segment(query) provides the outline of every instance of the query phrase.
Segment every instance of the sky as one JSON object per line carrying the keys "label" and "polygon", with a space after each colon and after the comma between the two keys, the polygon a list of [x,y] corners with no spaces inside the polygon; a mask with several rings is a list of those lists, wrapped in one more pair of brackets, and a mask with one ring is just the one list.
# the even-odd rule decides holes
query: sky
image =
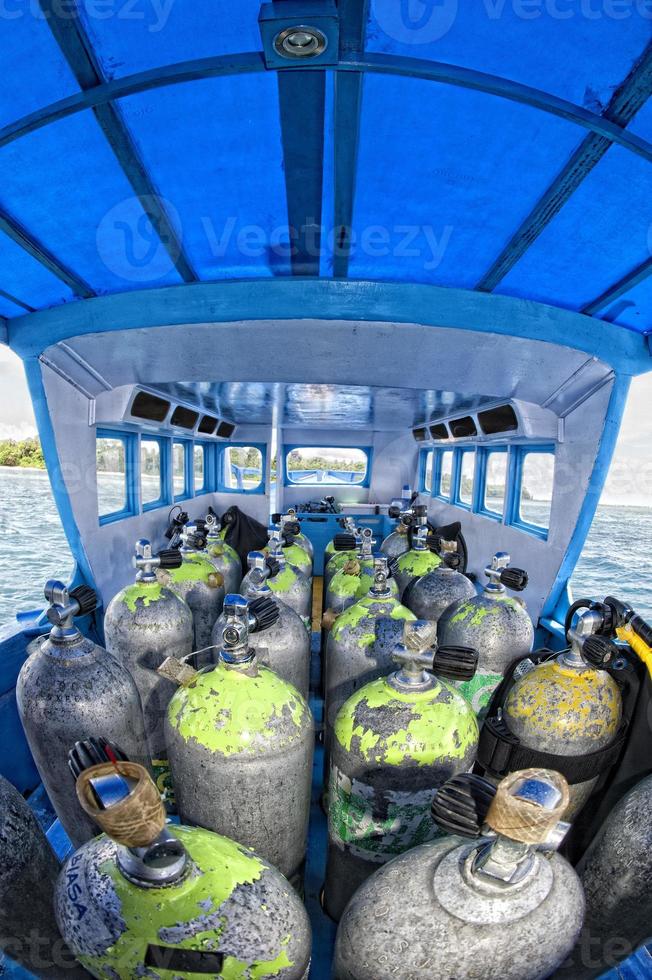
{"label": "sky", "polygon": [[[616,451],[602,497],[604,503],[652,506],[652,372],[633,380]],[[14,353],[0,344],[0,439],[22,439],[36,434],[36,427],[21,363]]]}

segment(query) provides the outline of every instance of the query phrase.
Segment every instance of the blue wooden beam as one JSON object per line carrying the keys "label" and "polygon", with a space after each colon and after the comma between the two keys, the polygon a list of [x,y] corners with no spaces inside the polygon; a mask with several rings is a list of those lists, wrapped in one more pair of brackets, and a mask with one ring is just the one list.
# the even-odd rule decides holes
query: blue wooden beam
{"label": "blue wooden beam", "polygon": [[21,308],[27,312],[34,312],[35,308],[25,303],[24,302],[5,290],[0,289],[0,295],[15,305],[19,308]]}
{"label": "blue wooden beam", "polygon": [[[358,153],[363,79],[363,72],[340,72],[336,73],[334,121],[335,160],[334,243],[333,276],[344,278],[348,275],[351,244],[351,235]],[[338,8],[340,21],[340,57],[363,51],[370,0],[339,0]]]}
{"label": "blue wooden beam", "polygon": [[293,275],[306,276],[319,275],[320,265],[324,143],[325,72],[288,69],[278,72],[278,87],[283,159],[291,249],[291,266]]}
{"label": "blue wooden beam", "polygon": [[[583,141],[537,203],[477,285],[478,290],[491,291],[502,281],[562,208],[603,157],[614,142],[606,135],[592,131]],[[605,119],[624,129],[652,93],[652,43],[650,43],[623,83],[614,93],[603,115]],[[595,312],[591,305],[585,312]]]}
{"label": "blue wooden beam", "polygon": [[321,320],[382,321],[392,323],[413,323],[517,337],[568,346],[596,357],[626,376],[652,371],[652,353],[643,334],[574,312],[528,300],[468,290],[444,288],[431,285],[292,277],[279,277],[163,287],[99,297],[9,319],[9,345],[23,358],[37,357],[49,346],[73,337],[97,333],[191,323],[314,318]]}
{"label": "blue wooden beam", "polygon": [[[652,144],[604,117],[549,93],[507,79],[463,67],[417,59],[381,54],[366,53],[362,55],[351,53],[342,57],[339,64],[328,69],[343,72],[384,74],[415,78],[477,91],[525,105],[566,120],[584,129],[601,135],[624,149],[652,162]],[[207,78],[233,76],[267,71],[261,52],[249,52],[187,61],[115,79],[42,108],[0,129],[0,148],[34,131],[68,116],[141,92]],[[323,71],[325,69],[307,67],[301,70]]]}
{"label": "blue wooden beam", "polygon": [[95,295],[94,291],[86,282],[52,254],[47,247],[35,238],[14,218],[5,211],[0,211],[0,231],[4,233],[29,254],[69,287],[75,295],[84,298],[88,298]]}
{"label": "blue wooden beam", "polygon": [[610,287],[594,300],[587,304],[581,311],[588,315],[593,315],[602,310],[646,279],[652,274],[652,257],[649,257]]}
{"label": "blue wooden beam", "polygon": [[[153,181],[148,173],[128,130],[123,121],[118,107],[109,101],[94,106],[93,111],[97,121],[159,238],[169,254],[182,280],[186,282],[195,282],[197,277],[188,258],[185,254],[178,233],[168,215]],[[82,90],[96,89],[106,83],[103,74],[82,24],[77,10],[63,9],[59,0],[39,0],[39,4],[49,27]]]}

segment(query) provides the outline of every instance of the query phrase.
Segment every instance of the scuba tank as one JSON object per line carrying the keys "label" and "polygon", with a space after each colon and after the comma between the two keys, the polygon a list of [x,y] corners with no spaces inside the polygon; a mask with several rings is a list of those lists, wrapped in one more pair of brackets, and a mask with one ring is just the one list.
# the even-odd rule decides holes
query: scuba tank
{"label": "scuba tank", "polygon": [[[299,615],[310,634],[312,627],[312,591],[311,580],[286,561],[285,552],[282,546],[280,532],[274,530],[270,532],[269,553],[266,560],[271,570],[271,574],[268,580],[269,586],[276,597],[289,606]],[[251,570],[244,577],[241,584],[241,589],[243,593],[247,592],[251,584]]]}
{"label": "scuba tank", "polygon": [[[334,574],[325,590],[324,600],[325,612],[321,623],[325,630],[331,629],[338,616],[346,609],[359,600],[366,597],[374,582],[375,571],[374,558],[372,551],[374,541],[371,529],[361,529],[358,546],[355,556],[346,560],[342,567]],[[387,585],[392,595],[398,597],[398,588],[394,578],[387,578]],[[337,560],[333,558],[329,567]]]}
{"label": "scuba tank", "polygon": [[569,820],[575,818],[590,796],[601,774],[613,765],[622,752],[626,732],[622,725],[623,705],[619,685],[605,668],[618,657],[618,648],[604,636],[596,635],[602,626],[601,617],[591,609],[575,612],[566,635],[571,647],[560,654],[543,651],[514,664],[492,700],[481,738],[477,762],[489,775],[497,779],[525,765],[539,765],[559,771],[570,784]]}
{"label": "scuba tank", "polygon": [[336,939],[333,976],[337,980],[393,980],[397,978],[446,978],[452,980],[541,980],[550,976],[571,950],[582,925],[584,900],[579,879],[567,861],[555,852],[568,826],[560,822],[568,796],[563,777],[553,771],[528,770],[510,775],[496,790],[490,783],[470,774],[454,776],[436,795],[432,812],[439,825],[453,836],[415,848],[377,871],[353,897],[340,923]]}
{"label": "scuba tank", "polygon": [[[338,523],[343,532],[348,535],[354,535],[356,528],[354,518],[347,516],[338,519]],[[327,543],[324,553],[324,570],[330,561],[337,553],[335,545],[337,534]]]}
{"label": "scuba tank", "polygon": [[209,513],[204,521],[206,532],[206,551],[208,559],[222,576],[224,581],[225,594],[236,593],[240,587],[242,576],[242,564],[238,554],[224,539],[221,533],[218,519],[213,513]]}
{"label": "scuba tank", "polygon": [[145,730],[157,784],[162,792],[168,787],[169,775],[165,744],[164,721],[167,705],[175,690],[173,684],[157,674],[156,670],[166,657],[172,656],[180,659],[190,654],[193,648],[193,618],[189,607],[174,591],[159,584],[155,569],[179,569],[183,560],[179,550],[162,551],[157,557],[153,556],[149,540],[142,539],[136,542],[133,564],[137,569],[136,582],[117,593],[106,609],[104,620],[104,633],[107,650],[129,670],[135,681],[141,697],[145,722]]}
{"label": "scuba tank", "polygon": [[167,586],[185,601],[191,609],[193,617],[193,647],[197,651],[210,645],[212,627],[222,609],[225,594],[223,575],[217,571],[204,550],[204,539],[198,530],[197,525],[188,523],[179,531],[182,542],[180,549],[183,561],[180,567],[175,569],[158,569],[157,578],[161,584]]}
{"label": "scuba tank", "polygon": [[412,580],[406,587],[403,593],[403,603],[414,612],[418,618],[436,623],[447,608],[455,602],[467,599],[476,595],[475,587],[467,577],[456,570],[460,560],[454,542],[441,542],[442,562],[438,567],[419,578]]}
{"label": "scuba tank", "polygon": [[325,695],[324,716],[326,720],[327,738],[340,707],[356,689],[369,681],[385,674],[392,667],[391,655],[381,659],[374,655],[374,648],[376,624],[381,617],[404,621],[412,621],[416,618],[392,593],[388,577],[387,557],[376,554],[374,558],[374,580],[367,596],[355,602],[339,615],[329,635],[326,643],[324,685]]}
{"label": "scuba tank", "polygon": [[[284,602],[275,596],[268,583],[272,570],[261,552],[250,552],[248,558],[249,571],[245,598],[250,601],[250,614],[256,601],[270,599],[278,609],[278,619],[264,628],[249,634],[250,646],[256,651],[259,663],[271,668],[278,676],[292,684],[307,701],[309,692],[310,668],[310,637],[299,615]],[[215,647],[221,644],[223,628],[226,622],[224,611],[213,628],[212,642]]]}
{"label": "scuba tank", "polygon": [[360,554],[364,537],[369,539],[373,547],[373,533],[370,528],[354,527],[352,530],[338,533],[333,537],[333,544],[334,552],[324,569],[323,583],[325,591],[336,573],[344,567],[348,561],[354,559]]}
{"label": "scuba tank", "polygon": [[12,784],[0,776],[0,949],[32,973],[50,980],[78,980],[87,974],[75,965],[74,957],[64,946],[55,919],[53,907],[54,890],[59,870],[59,864],[32,809]]}
{"label": "scuba tank", "polygon": [[180,819],[228,835],[248,847],[252,847],[288,877],[300,882],[305,854],[309,814],[314,731],[311,710],[296,689],[267,668],[260,666],[249,642],[249,603],[240,595],[229,595],[225,602],[226,621],[217,665],[196,672],[174,660],[168,661],[159,669],[171,668],[172,674],[182,685],[170,702],[166,723],[167,743]]}
{"label": "scuba tank", "polygon": [[56,916],[61,932],[80,962],[93,977],[132,980],[137,977],[164,978],[251,977],[305,979],[310,961],[311,936],[309,921],[301,902],[281,874],[249,849],[226,838],[197,827],[166,825],[162,803],[145,769],[127,761],[110,761],[84,768],[73,758],[77,795],[88,816],[105,831],[69,858],[60,875],[56,891]]}
{"label": "scuba tank", "polygon": [[404,591],[412,581],[426,575],[439,567],[442,563],[442,559],[429,548],[427,542],[428,530],[425,517],[418,519],[423,521],[415,529],[412,535],[412,547],[393,561],[392,567],[399,591],[399,595],[403,595]]}
{"label": "scuba tank", "polygon": [[301,525],[295,509],[289,508],[285,514],[274,514],[271,519],[273,524],[283,529],[286,524],[289,524],[296,529],[291,532],[294,539],[294,544],[303,549],[311,559],[311,570],[314,557],[314,548],[312,543],[308,537],[300,531]]}
{"label": "scuba tank", "polygon": [[528,580],[527,572],[510,566],[510,555],[499,551],[492,560],[491,565],[485,568],[485,574],[489,580],[482,593],[456,603],[444,611],[438,622],[438,636],[440,643],[448,645],[470,645],[479,650],[480,660],[478,672],[472,682],[460,685],[460,690],[472,703],[476,711],[481,712],[487,705],[494,690],[502,680],[506,669],[515,659],[523,657],[531,651],[534,639],[534,627],[524,606],[517,600],[507,595],[506,589],[520,592],[526,588]]}
{"label": "scuba tank", "polygon": [[357,887],[382,864],[406,850],[433,838],[437,832],[429,817],[432,792],[454,773],[467,771],[474,762],[478,738],[478,724],[472,708],[456,690],[427,671],[449,678],[471,677],[477,663],[477,653],[467,648],[427,649],[437,636],[432,624],[416,623],[406,630],[405,645],[399,643],[393,654],[400,669],[357,690],[340,708],[332,735],[328,803],[329,844],[323,906],[331,917],[338,920]]}
{"label": "scuba tank", "polygon": [[73,623],[74,617],[86,615],[94,610],[97,604],[96,592],[84,585],[70,591],[59,581],[49,581],[45,587],[45,597],[50,604],[46,615],[52,626],[48,638],[38,637],[28,648],[29,655],[22,667],[16,685],[18,711],[34,759],[48,796],[70,840],[76,847],[94,835],[94,828],[77,802],[66,789],[68,778],[67,753],[76,741],[88,737],[89,732],[98,731],[108,739],[121,742],[132,757],[150,765],[141,701],[136,683],[127,668],[103,648],[83,636]]}
{"label": "scuba tank", "polygon": [[298,521],[291,522],[286,520],[278,525],[272,525],[269,530],[270,538],[270,544],[264,550],[264,554],[270,554],[272,545],[272,534],[275,540],[279,539],[287,565],[299,571],[310,580],[312,576],[313,564],[312,559],[305,549],[296,542],[295,533],[300,533],[300,526]]}
{"label": "scuba tank", "polygon": [[397,558],[411,548],[409,534],[409,530],[411,526],[413,517],[413,508],[411,507],[403,511],[397,506],[390,506],[388,510],[388,517],[392,519],[398,519],[398,523],[395,529],[388,535],[384,539],[379,550],[389,558]]}

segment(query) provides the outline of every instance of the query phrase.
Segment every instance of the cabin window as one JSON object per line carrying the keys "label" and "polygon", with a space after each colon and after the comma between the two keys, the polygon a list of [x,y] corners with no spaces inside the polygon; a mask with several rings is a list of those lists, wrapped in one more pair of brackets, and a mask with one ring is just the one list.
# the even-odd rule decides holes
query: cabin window
{"label": "cabin window", "polygon": [[515,500],[516,507],[512,522],[545,537],[549,528],[554,481],[555,465],[554,451],[550,449],[529,450],[525,447],[518,447],[516,459],[516,470],[517,474]]}
{"label": "cabin window", "polygon": [[238,444],[224,447],[221,454],[221,473],[219,489],[226,492],[243,493],[264,493],[264,447]]}
{"label": "cabin window", "polygon": [[457,490],[455,502],[460,505],[470,509],[473,503],[473,498],[476,456],[474,450],[465,450],[459,453],[458,462],[458,467]]}
{"label": "cabin window", "polygon": [[427,493],[431,493],[433,480],[433,472],[434,452],[431,450],[421,454],[421,470],[420,489]]}
{"label": "cabin window", "polygon": [[96,467],[98,514],[101,523],[106,523],[135,513],[133,488],[130,481],[133,470],[133,450],[134,436],[107,432],[98,430],[96,441]]}
{"label": "cabin window", "polygon": [[175,501],[189,496],[188,483],[187,450],[188,444],[180,441],[174,441],[172,448],[172,461],[173,495]]}
{"label": "cabin window", "polygon": [[296,447],[286,450],[285,463],[287,484],[314,486],[318,485],[343,486],[368,486],[369,482],[371,450],[359,448],[309,446],[311,447]]}
{"label": "cabin window", "polygon": [[207,474],[206,457],[206,446],[196,444],[193,449],[193,484],[195,493],[201,493],[206,491],[206,478]]}
{"label": "cabin window", "polygon": [[140,477],[141,503],[144,510],[150,509],[165,502],[165,496],[163,480],[163,447],[160,439],[148,438],[141,438],[140,447]]}
{"label": "cabin window", "polygon": [[485,452],[484,461],[484,479],[482,489],[481,511],[487,515],[502,519],[504,514],[508,471],[508,454],[506,450],[491,450]]}
{"label": "cabin window", "polygon": [[450,500],[452,481],[453,464],[454,454],[452,450],[448,450],[438,453],[438,460],[437,473],[435,479],[435,495],[446,500]]}

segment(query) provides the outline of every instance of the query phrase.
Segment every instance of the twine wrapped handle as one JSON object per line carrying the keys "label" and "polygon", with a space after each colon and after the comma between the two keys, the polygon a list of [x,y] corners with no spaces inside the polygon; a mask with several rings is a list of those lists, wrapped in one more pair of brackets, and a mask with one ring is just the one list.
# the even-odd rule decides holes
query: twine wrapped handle
{"label": "twine wrapped handle", "polygon": [[357,559],[351,559],[344,564],[343,569],[344,574],[350,575],[354,575],[359,576],[361,572],[361,566]]}
{"label": "twine wrapped handle", "polygon": [[339,614],[334,611],[333,609],[329,608],[324,613],[322,617],[321,624],[322,628],[326,631],[330,631],[333,627],[337,619]]}
{"label": "twine wrapped handle", "polygon": [[[146,769],[139,764],[127,761],[118,761],[99,764],[84,770],[77,779],[76,790],[79,803],[88,816],[115,842],[131,848],[146,847],[162,832],[166,822],[165,809],[160,795]],[[106,809],[99,807],[90,780],[115,774],[116,770],[121,775],[136,782],[128,796]]]}
{"label": "twine wrapped handle", "polygon": [[[515,841],[532,845],[545,843],[561,819],[569,804],[569,788],[566,780],[558,771],[533,768],[514,772],[505,777],[499,785],[486,817],[486,823],[497,833]],[[553,806],[543,799],[539,803],[531,798],[520,798],[518,794],[518,786],[527,782],[542,784],[542,791],[546,783],[555,801]]]}

